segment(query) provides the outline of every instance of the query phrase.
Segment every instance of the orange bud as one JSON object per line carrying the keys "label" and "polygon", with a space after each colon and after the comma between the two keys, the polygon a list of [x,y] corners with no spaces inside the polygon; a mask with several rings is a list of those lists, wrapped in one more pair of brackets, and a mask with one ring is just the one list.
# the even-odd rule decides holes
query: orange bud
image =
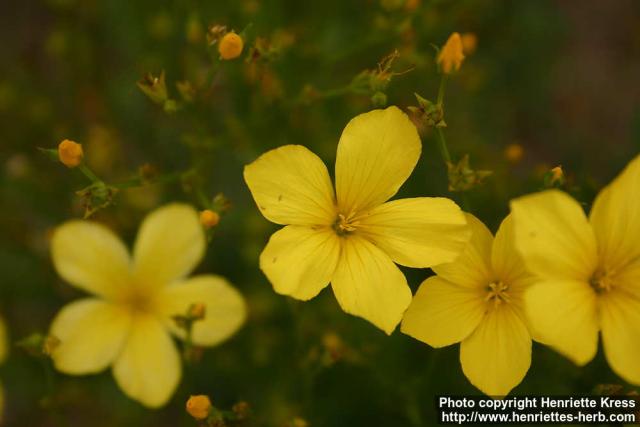
{"label": "orange bud", "polygon": [[453,71],[458,71],[465,57],[463,51],[463,46],[461,37],[459,33],[455,32],[450,36],[438,55],[437,62],[441,67],[442,73],[449,74]]}
{"label": "orange bud", "polygon": [[82,162],[83,158],[83,152],[82,145],[70,140],[64,139],[58,146],[58,156],[60,161],[66,166],[70,168],[77,167]]}
{"label": "orange bud", "polygon": [[207,228],[211,228],[217,225],[220,220],[220,215],[216,212],[208,209],[200,212],[200,221],[203,226]]}
{"label": "orange bud", "polygon": [[204,395],[191,395],[186,404],[186,411],[194,418],[200,420],[205,419],[209,416],[212,406],[211,402],[208,396]]}
{"label": "orange bud", "polygon": [[224,35],[220,41],[218,49],[220,55],[222,59],[229,60],[236,58],[241,54],[243,49],[244,43],[242,39],[239,35],[234,32],[229,32]]}

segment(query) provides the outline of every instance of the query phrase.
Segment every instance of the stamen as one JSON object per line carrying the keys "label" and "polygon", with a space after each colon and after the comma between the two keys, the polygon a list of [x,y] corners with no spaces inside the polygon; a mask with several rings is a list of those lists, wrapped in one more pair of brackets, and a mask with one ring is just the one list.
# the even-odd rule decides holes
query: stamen
{"label": "stamen", "polygon": [[597,293],[601,293],[610,291],[614,286],[614,281],[612,272],[601,268],[596,271],[593,275],[590,280],[590,284]]}
{"label": "stamen", "polygon": [[494,307],[497,307],[503,303],[510,303],[510,298],[508,294],[508,285],[507,285],[500,281],[494,282],[488,285],[487,290],[487,294],[485,298],[485,302],[493,301]]}
{"label": "stamen", "polygon": [[334,229],[338,235],[344,235],[351,232],[355,231],[360,222],[354,219],[356,215],[353,211],[346,215],[340,213],[334,224]]}

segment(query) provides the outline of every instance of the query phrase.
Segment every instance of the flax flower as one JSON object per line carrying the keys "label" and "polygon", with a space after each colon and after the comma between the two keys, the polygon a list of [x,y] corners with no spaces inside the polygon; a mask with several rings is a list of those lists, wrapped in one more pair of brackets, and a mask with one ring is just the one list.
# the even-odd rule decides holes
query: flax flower
{"label": "flax flower", "polygon": [[509,217],[504,220],[494,239],[490,231],[476,218],[467,213],[468,221],[473,231],[471,242],[461,256],[454,262],[432,268],[438,274],[427,279],[422,283],[404,317],[401,328],[402,332],[435,347],[442,347],[460,342],[460,359],[463,371],[472,384],[486,394],[493,396],[504,396],[522,381],[531,364],[532,338],[526,321],[522,295],[532,279],[514,248],[512,223]]}
{"label": "flax flower", "polygon": [[451,261],[459,255],[469,238],[469,231],[463,213],[451,200],[443,198],[414,198],[389,201],[412,172],[420,156],[421,144],[415,127],[404,113],[395,106],[384,110],[375,110],[358,116],[348,123],[339,141],[335,169],[336,188],[335,193],[326,167],[318,157],[303,146],[288,145],[267,152],[245,168],[244,176],[259,210],[269,221],[286,226],[272,235],[260,258],[260,267],[272,284],[276,292],[302,300],[314,298],[330,281],[337,300],[345,312],[364,318],[389,334],[395,329],[412,297],[404,275],[394,263],[411,267],[427,267]]}
{"label": "flax flower", "polygon": [[614,372],[630,383],[640,385],[640,365],[637,358],[640,353],[640,196],[640,156],[635,158],[615,180],[597,195],[588,219],[579,203],[561,191],[550,190],[516,199],[511,204],[516,233],[516,243],[529,270],[538,278],[526,295],[527,312],[534,330],[542,340],[579,365],[587,364],[597,353],[599,332],[602,337],[605,356]]}
{"label": "flax flower", "polygon": [[245,305],[242,297],[223,277],[208,275],[186,278],[202,258],[205,250],[205,237],[196,211],[187,205],[171,204],[154,211],[143,221],[131,258],[122,242],[103,225],[86,221],[70,221],[57,228],[51,242],[53,263],[60,276],[74,286],[93,295],[67,305],[58,314],[51,325],[51,333],[61,341],[52,354],[55,367],[62,372],[75,375],[97,373],[111,366],[116,381],[125,394],[149,407],[161,407],[172,395],[181,378],[181,364],[179,354],[170,334],[183,338],[185,333],[175,325],[172,316],[186,314],[191,304],[205,304],[206,317],[194,323],[192,338],[195,345],[210,346],[219,343],[233,334],[244,321]]}

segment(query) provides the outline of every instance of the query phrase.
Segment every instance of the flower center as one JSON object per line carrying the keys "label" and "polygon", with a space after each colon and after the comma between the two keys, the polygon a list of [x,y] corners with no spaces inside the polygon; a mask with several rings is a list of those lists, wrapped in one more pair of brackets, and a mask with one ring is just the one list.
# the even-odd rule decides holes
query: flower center
{"label": "flower center", "polygon": [[508,294],[508,285],[507,285],[500,281],[497,282],[494,282],[488,285],[487,290],[487,294],[485,298],[485,302],[493,302],[495,308],[503,303],[510,303],[510,298]]}
{"label": "flower center", "polygon": [[611,272],[601,268],[596,271],[593,275],[590,280],[590,284],[593,289],[598,293],[602,293],[610,291],[614,285],[613,275]]}
{"label": "flower center", "polygon": [[355,220],[356,214],[355,212],[351,212],[347,215],[339,213],[333,226],[334,229],[338,235],[345,235],[356,230],[356,228],[359,224],[359,221]]}
{"label": "flower center", "polygon": [[122,304],[123,304],[130,308],[131,311],[135,313],[149,313],[153,311],[153,299],[149,292],[146,292],[136,287],[132,287],[122,298]]}

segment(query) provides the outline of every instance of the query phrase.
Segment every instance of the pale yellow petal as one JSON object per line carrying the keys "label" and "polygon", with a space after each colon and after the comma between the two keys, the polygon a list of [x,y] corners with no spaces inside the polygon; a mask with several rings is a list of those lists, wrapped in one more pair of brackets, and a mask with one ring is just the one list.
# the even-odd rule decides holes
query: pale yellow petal
{"label": "pale yellow petal", "polygon": [[301,300],[308,300],[316,296],[322,289],[328,285],[335,270],[340,253],[340,241],[335,232],[329,227],[316,227],[294,226],[287,226],[273,234],[260,257],[260,267],[272,284],[277,293],[288,295]]}
{"label": "pale yellow petal", "polygon": [[154,211],[145,218],[139,231],[134,250],[134,270],[137,284],[142,287],[155,288],[164,286],[189,274],[201,260],[205,251],[205,236],[196,211],[193,207],[183,204],[169,204]]}
{"label": "pale yellow petal", "polygon": [[628,382],[635,385],[640,385],[640,365],[638,361],[640,356],[640,298],[619,290],[602,294],[600,301],[600,317],[604,350],[608,362],[614,372]]}
{"label": "pale yellow petal", "polygon": [[343,239],[342,253],[332,280],[332,287],[335,295],[340,305],[345,312],[364,318],[390,335],[401,319],[404,312],[410,303],[412,295],[403,274],[387,255],[374,245],[366,240],[356,236],[351,236]]}
{"label": "pale yellow petal", "polygon": [[164,317],[166,326],[179,337],[184,338],[184,330],[177,327],[173,319],[174,315],[185,315],[192,304],[205,304],[205,315],[204,319],[196,321],[193,326],[192,335],[193,342],[200,346],[213,346],[225,340],[234,334],[245,321],[247,309],[243,296],[223,277],[211,275],[204,275],[191,278],[161,290],[155,305]]}
{"label": "pale yellow petal", "polygon": [[433,276],[427,279],[421,284],[403,318],[401,328],[402,332],[428,344],[434,347],[441,347],[453,344],[461,341],[471,334],[483,318],[486,307],[482,290],[456,285],[437,276]]}
{"label": "pale yellow petal", "polygon": [[162,323],[155,316],[138,314],[134,319],[130,333],[121,353],[114,363],[113,372],[115,380],[126,395],[148,407],[156,408],[165,405],[173,394],[179,382],[181,375],[181,364],[178,352],[174,343]]}
{"label": "pale yellow petal", "polygon": [[543,278],[587,281],[597,266],[596,242],[592,229],[581,206],[570,196],[558,190],[549,190],[512,200],[511,206],[516,238],[516,246],[522,256],[527,268],[531,273]]}
{"label": "pale yellow petal", "polygon": [[130,274],[130,261],[128,251],[122,242],[106,227],[95,222],[74,220],[67,222],[55,229],[51,242],[51,251],[54,266],[61,277],[69,283],[83,290],[93,294],[109,298],[115,298],[128,281]]}
{"label": "pale yellow petal", "polygon": [[361,217],[357,231],[373,242],[390,256],[395,263],[411,267],[424,268],[452,261],[458,257],[470,239],[471,233],[464,214],[454,202],[445,198],[428,198],[424,197],[395,200],[380,205]]}
{"label": "pale yellow petal", "polygon": [[517,284],[521,284],[522,282],[531,278],[526,269],[523,260],[515,246],[515,233],[512,216],[510,215],[504,219],[499,228],[494,240],[492,250],[492,264],[493,270],[499,280],[508,285]]}
{"label": "pale yellow petal", "polygon": [[264,154],[244,168],[244,178],[260,211],[268,220],[278,224],[313,225],[330,225],[336,220],[335,200],[333,186],[326,167],[320,158],[303,146],[297,145],[287,145],[272,150]]}
{"label": "pale yellow petal", "polygon": [[599,193],[594,203],[590,216],[590,220],[594,230],[598,244],[598,249],[601,259],[606,267],[616,269],[625,265],[632,260],[640,258],[640,199],[640,156],[637,156],[614,181]]}
{"label": "pale yellow petal", "polygon": [[442,278],[447,280],[460,286],[485,289],[495,278],[491,266],[491,253],[493,241],[493,237],[491,233],[484,224],[471,214],[464,213],[472,233],[470,242],[466,246],[461,255],[453,262],[432,267],[435,272]]}
{"label": "pale yellow petal", "polygon": [[406,114],[393,105],[385,110],[374,110],[357,116],[349,122],[342,133],[338,147],[336,163],[336,189],[338,205],[343,214],[366,211],[386,201],[395,194],[412,172],[419,158],[421,151],[421,143],[416,128]]}
{"label": "pale yellow petal", "polygon": [[473,334],[462,342],[460,350],[460,359],[464,373],[471,383],[485,394],[492,396],[505,396],[523,380],[531,364],[531,353],[532,341],[527,327],[520,314],[508,304],[504,304],[495,309],[490,310]]}
{"label": "pale yellow petal", "polygon": [[50,333],[61,342],[55,349],[52,356],[55,367],[60,371],[69,374],[79,375],[99,372],[107,368],[115,359],[120,352],[129,331],[131,320],[130,312],[123,307],[96,299],[91,298],[77,301],[63,307],[52,322]]}
{"label": "pale yellow petal", "polygon": [[525,293],[525,304],[526,312],[535,336],[539,336],[543,342],[551,346],[580,366],[589,362],[595,355],[597,351],[598,335],[597,300],[595,293],[587,283],[568,280],[550,280],[535,283]]}

